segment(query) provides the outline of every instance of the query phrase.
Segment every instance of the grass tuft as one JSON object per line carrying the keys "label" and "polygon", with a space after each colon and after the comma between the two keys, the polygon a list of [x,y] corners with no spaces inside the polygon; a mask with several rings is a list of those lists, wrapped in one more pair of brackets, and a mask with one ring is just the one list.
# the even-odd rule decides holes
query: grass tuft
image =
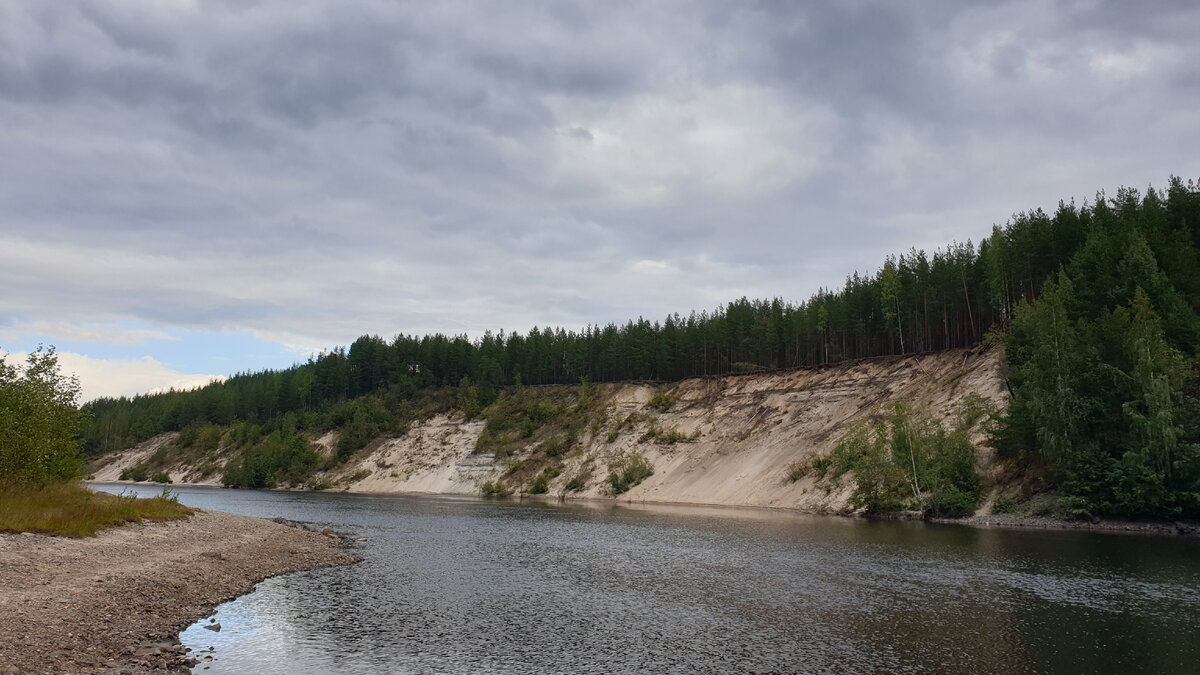
{"label": "grass tuft", "polygon": [[165,490],[159,497],[142,499],[132,496],[92,492],[79,483],[54,483],[44,487],[0,486],[0,532],[30,532],[71,537],[94,536],[98,530],[131,522],[177,520],[187,518],[195,511],[181,504]]}

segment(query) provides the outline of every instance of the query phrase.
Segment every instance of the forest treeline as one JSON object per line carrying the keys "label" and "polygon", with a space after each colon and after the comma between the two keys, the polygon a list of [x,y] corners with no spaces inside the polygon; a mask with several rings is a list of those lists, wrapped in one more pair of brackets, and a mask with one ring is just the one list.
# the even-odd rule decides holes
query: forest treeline
{"label": "forest treeline", "polygon": [[[490,404],[505,386],[637,380],[667,381],[764,369],[814,366],[865,357],[970,347],[992,334],[1006,337],[1014,403],[1000,425],[996,444],[1008,457],[1043,467],[1048,480],[1068,488],[1076,510],[1141,515],[1196,513],[1195,490],[1200,464],[1191,453],[1200,435],[1195,362],[1200,336],[1200,185],[1173,176],[1164,190],[1121,188],[1112,199],[1101,192],[1092,203],[1061,202],[1051,215],[1039,209],[1018,213],[979,242],[954,243],[931,253],[915,249],[888,257],[874,274],[850,273],[840,289],[821,289],[805,302],[739,299],[710,311],[571,330],[535,327],[527,333],[486,332],[482,337],[401,334],[389,340],[369,335],[284,370],[241,373],[197,390],[93,401],[84,440],[88,455],[123,448],[162,432],[209,425],[257,425],[259,433],[338,426],[356,438],[402,426],[434,402],[477,409]],[[1160,486],[1155,508],[1137,510],[1131,491],[1148,480]],[[1122,471],[1125,477],[1097,493],[1074,488]]]}

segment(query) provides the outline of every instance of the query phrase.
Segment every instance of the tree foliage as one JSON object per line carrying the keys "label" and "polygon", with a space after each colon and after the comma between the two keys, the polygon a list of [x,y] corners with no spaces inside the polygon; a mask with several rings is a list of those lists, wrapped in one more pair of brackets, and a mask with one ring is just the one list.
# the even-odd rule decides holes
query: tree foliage
{"label": "tree foliage", "polygon": [[976,469],[976,455],[970,436],[982,419],[990,413],[990,408],[980,397],[972,396],[964,400],[957,419],[949,430],[926,410],[901,403],[893,405],[882,419],[857,425],[840,439],[829,459],[834,479],[851,472],[854,483],[850,504],[869,513],[913,510],[940,516],[959,516],[973,513],[979,501],[980,482]]}
{"label": "tree foliage", "polygon": [[1122,189],[1113,200],[1099,196],[1080,248],[1044,286],[1041,296],[1017,308],[1008,337],[1007,362],[1014,399],[996,434],[1000,453],[1043,465],[1064,492],[1063,504],[1071,513],[1145,518],[1200,517],[1200,405],[1195,364],[1200,340],[1200,269],[1195,266],[1200,193],[1195,184],[1173,179],[1166,194]]}
{"label": "tree foliage", "polygon": [[9,365],[0,355],[0,484],[39,485],[78,477],[82,470],[79,435],[86,418],[77,405],[79,386],[76,378],[63,376],[60,372],[54,348],[39,348],[28,356],[25,366]]}

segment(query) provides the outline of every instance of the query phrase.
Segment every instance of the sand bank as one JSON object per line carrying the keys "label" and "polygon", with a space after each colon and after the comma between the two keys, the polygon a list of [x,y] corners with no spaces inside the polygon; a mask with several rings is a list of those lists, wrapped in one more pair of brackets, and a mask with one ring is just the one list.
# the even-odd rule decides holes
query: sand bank
{"label": "sand bank", "polygon": [[355,558],[338,549],[339,539],[261,519],[202,510],[187,520],[107,529],[94,538],[72,539],[34,535],[0,534],[0,672],[140,672],[165,669],[186,672],[191,658],[178,643],[178,632],[212,612],[218,604],[252,590],[257,581],[284,573],[353,562]]}

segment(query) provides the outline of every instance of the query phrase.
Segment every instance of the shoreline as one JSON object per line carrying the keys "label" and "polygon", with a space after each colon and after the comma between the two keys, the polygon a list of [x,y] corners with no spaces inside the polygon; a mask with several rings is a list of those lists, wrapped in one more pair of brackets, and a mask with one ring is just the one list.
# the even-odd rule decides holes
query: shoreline
{"label": "shoreline", "polygon": [[[478,494],[427,492],[414,491],[386,492],[343,490],[318,490],[279,488],[264,488],[269,491],[370,496],[403,496],[490,499],[518,502],[527,501],[549,504],[632,506],[644,505],[766,511],[811,516],[872,520],[920,521],[942,525],[953,525],[983,529],[1090,532],[1104,534],[1199,538],[1200,523],[1188,521],[1133,521],[1096,519],[1092,520],[1074,519],[1050,515],[995,514],[966,516],[961,518],[927,517],[917,513],[900,513],[871,515],[830,511],[811,511],[788,507],[751,504],[735,504],[611,498],[581,497],[548,494],[534,495],[512,495],[484,497]],[[99,484],[116,485],[182,487],[221,489],[239,489],[206,484],[178,483],[174,484],[138,483],[127,481],[91,481]]]}
{"label": "shoreline", "polygon": [[181,521],[128,525],[104,530],[94,537],[75,539],[32,534],[0,534],[0,667],[0,672],[142,672],[153,669],[188,673],[195,660],[178,641],[181,631],[214,612],[219,604],[250,592],[261,580],[287,573],[351,563],[358,559],[338,549],[341,539],[268,520],[199,509],[192,517]]}

